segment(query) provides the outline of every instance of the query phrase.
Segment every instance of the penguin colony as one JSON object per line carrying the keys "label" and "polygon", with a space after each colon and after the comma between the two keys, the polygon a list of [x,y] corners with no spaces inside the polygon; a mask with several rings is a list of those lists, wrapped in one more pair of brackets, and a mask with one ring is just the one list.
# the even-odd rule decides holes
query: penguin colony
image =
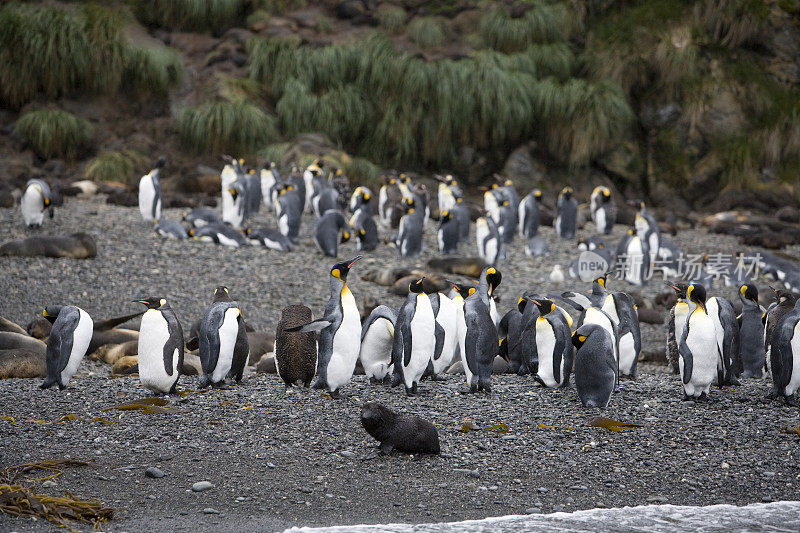
{"label": "penguin colony", "polygon": [[[616,208],[608,187],[595,187],[588,206],[598,236],[578,239],[578,251],[594,253],[608,269],[595,275],[591,294],[568,292],[543,295],[528,290],[520,296],[515,307],[500,317],[493,296],[503,277],[498,267],[516,234],[527,240],[527,255],[546,255],[547,244],[538,234],[542,192],[536,188],[521,200],[512,181],[498,177],[485,192],[475,230],[477,252],[487,264],[476,283],[451,283],[449,294],[424,291],[424,278],[410,281],[407,299],[399,309],[380,304],[363,323],[347,278],[361,256],[334,264],[329,272],[330,299],[317,320],[306,306],[287,306],[279,323],[275,352],[277,371],[287,386],[310,384],[338,396],[360,362],[371,382],[402,386],[408,396],[415,396],[423,379],[434,381],[455,361],[460,361],[466,378],[465,392],[490,392],[493,363],[498,356],[508,361],[511,370],[547,388],[567,387],[573,377],[578,398],[587,407],[607,407],[621,377],[635,378],[642,343],[636,306],[630,294],[606,290],[611,270],[632,284],[647,284],[657,264],[665,277],[676,274],[680,249],[662,236],[656,219],[641,201],[630,202],[637,210],[634,224],[614,247],[604,241],[616,222]],[[403,259],[419,256],[430,215],[428,191],[405,174],[387,176],[376,197],[367,187],[356,187],[349,199],[339,198],[341,171],[317,160],[301,172],[296,166],[284,180],[273,162],[258,170],[245,168],[244,161],[225,156],[221,177],[221,216],[214,210],[199,207],[184,215],[182,223],[161,218],[160,173],[166,162],[162,157],[139,182],[139,207],[143,220],[154,225],[156,233],[173,238],[191,238],[230,246],[253,245],[289,253],[297,243],[303,213],[315,216],[314,243],[323,255],[336,258],[339,244],[355,237],[359,251],[373,251],[380,243],[377,227],[398,229],[382,241],[396,248]],[[682,383],[684,398],[706,398],[713,386],[737,385],[739,377],[773,376],[772,397],[783,397],[790,403],[800,386],[800,304],[791,290],[774,289],[776,301],[766,310],[759,304],[757,288],[731,266],[720,274],[727,285],[738,285],[743,312],[737,317],[729,300],[706,295],[713,279],[707,262],[685,283],[667,282],[677,297],[667,325],[667,357]],[[249,354],[243,314],[225,286],[218,287],[200,322],[196,339],[202,367],[199,386],[223,387],[231,380],[240,382]],[[185,342],[180,322],[164,297],[147,296],[133,301],[145,305],[139,340],[139,377],[144,388],[155,393],[174,393],[182,371]],[[66,387],[88,349],[93,329],[91,316],[75,306],[46,307],[42,315],[54,324],[47,346],[47,376],[41,388]],[[471,214],[454,176],[437,176],[440,217],[436,240],[442,254],[453,254],[469,239]],[[30,180],[22,194],[21,210],[26,226],[41,227],[46,212],[53,216],[53,193],[43,180]],[[554,227],[559,238],[573,239],[578,225],[578,203],[570,186],[559,192]],[[798,288],[799,268],[770,254],[743,258],[790,289]],[[246,223],[263,206],[274,209],[278,228],[251,228]],[[555,301],[571,306],[580,313],[576,322]],[[558,282],[566,278],[559,264],[549,278]],[[573,261],[566,274],[579,277],[581,265]]]}

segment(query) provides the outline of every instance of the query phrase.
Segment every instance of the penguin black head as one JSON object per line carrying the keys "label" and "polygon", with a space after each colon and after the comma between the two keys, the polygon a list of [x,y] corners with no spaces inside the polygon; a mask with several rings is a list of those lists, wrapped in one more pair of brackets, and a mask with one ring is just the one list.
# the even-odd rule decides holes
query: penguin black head
{"label": "penguin black head", "polygon": [[412,198],[404,198],[403,201],[403,205],[405,209],[408,213],[412,213],[414,210],[416,206],[416,201]]}
{"label": "penguin black head", "polygon": [[251,234],[252,230],[252,228],[248,227],[243,230],[243,233],[248,236]]}
{"label": "penguin black head", "polygon": [[572,343],[577,350],[584,344],[588,337],[580,333],[576,330],[571,337]]}
{"label": "penguin black head", "polygon": [[539,189],[535,189],[533,193],[535,200],[540,201],[541,201],[543,194],[541,190]]}
{"label": "penguin black head", "polygon": [[611,193],[610,189],[604,187],[602,191],[602,197],[604,202],[609,202],[611,197]]}
{"label": "penguin black head", "polygon": [[229,190],[228,191],[231,195],[234,201],[236,201],[239,195],[238,189],[231,187],[227,189]]}
{"label": "penguin black head", "polygon": [[424,293],[423,292],[424,277],[413,281],[409,285],[409,292],[416,294]]}
{"label": "penguin black head", "polygon": [[55,322],[63,307],[64,306],[48,306],[43,309],[42,314],[43,317],[48,320],[51,324]]}
{"label": "penguin black head", "polygon": [[500,272],[493,267],[489,267],[486,271],[486,279],[488,283],[489,287],[489,294],[491,295],[501,282],[502,276]]}
{"label": "penguin black head", "polygon": [[406,173],[401,173],[399,176],[399,181],[402,183],[406,184],[410,182],[410,177],[405,174]]}
{"label": "penguin black head", "polygon": [[572,187],[567,186],[562,189],[561,194],[563,197],[569,199],[572,195],[574,191],[573,191]]}
{"label": "penguin black head", "polygon": [[352,259],[353,260],[338,263],[333,266],[330,272],[331,276],[343,282],[346,282],[347,276],[352,266],[363,256],[359,255]]}
{"label": "penguin black head", "polygon": [[446,280],[456,291],[464,300],[476,292],[476,287],[471,287],[448,280]]}
{"label": "penguin black head", "polygon": [[504,337],[499,340],[499,346],[498,355],[502,358],[508,362],[511,362],[508,353],[508,344],[507,339],[508,338]]}
{"label": "penguin black head", "polygon": [[446,222],[451,220],[452,218],[452,214],[450,211],[446,210],[441,212],[440,221],[442,222]]}
{"label": "penguin black head", "polygon": [[190,238],[194,238],[195,236],[195,232],[194,228],[190,228],[189,230],[188,228],[187,234]]}
{"label": "penguin black head", "polygon": [[213,302],[231,301],[229,293],[229,289],[225,286],[219,286],[215,288],[214,293]]}
{"label": "penguin black head", "polygon": [[345,230],[346,231],[343,231],[340,241],[340,243],[344,243],[350,240],[351,236],[351,234],[350,232]]}
{"label": "penguin black head", "polygon": [[524,313],[524,311],[527,305],[528,299],[523,296],[518,299],[517,308],[520,313]]}
{"label": "penguin black head", "polygon": [[144,305],[149,309],[164,309],[167,305],[167,300],[162,297],[150,297],[138,299],[133,301],[135,303],[140,303]]}
{"label": "penguin black head", "polygon": [[556,309],[556,305],[553,301],[546,298],[542,298],[544,299],[531,300],[537,307],[541,316],[545,316],[552,312]]}
{"label": "penguin black head", "polygon": [[635,230],[634,228],[630,228],[627,230],[627,234],[630,236],[633,236],[635,234]]}
{"label": "penguin black head", "polygon": [[604,274],[595,279],[594,282],[601,286],[601,287],[605,289],[608,275],[608,273],[604,273]]}
{"label": "penguin black head", "polygon": [[690,284],[686,290],[686,294],[689,299],[693,302],[699,306],[705,311],[706,292],[705,287],[701,284]]}
{"label": "penguin black head", "polygon": [[758,305],[758,288],[754,285],[743,284],[738,291],[743,298],[751,301]]}
{"label": "penguin black head", "polygon": [[674,290],[675,290],[679,299],[685,299],[688,286],[688,284],[680,282],[676,283],[665,281],[665,284]]}

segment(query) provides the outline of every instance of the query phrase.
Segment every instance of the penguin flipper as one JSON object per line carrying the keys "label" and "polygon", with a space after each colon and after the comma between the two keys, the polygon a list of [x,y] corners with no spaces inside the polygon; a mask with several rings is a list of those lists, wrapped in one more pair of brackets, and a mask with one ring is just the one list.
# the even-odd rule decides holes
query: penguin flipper
{"label": "penguin flipper", "polygon": [[323,318],[308,323],[296,326],[285,328],[285,332],[319,332],[331,325],[334,321],[327,319]]}
{"label": "penguin flipper", "polygon": [[689,328],[690,327],[688,319],[691,315],[691,312],[688,318],[687,316],[687,321],[681,339],[678,344],[678,350],[679,356],[684,360],[684,366],[682,379],[684,384],[688,384],[692,376],[693,364],[693,355],[686,343],[686,339],[688,338]]}
{"label": "penguin flipper", "polygon": [[[50,336],[54,341],[51,348],[50,340],[48,340],[47,355],[48,376],[52,375],[55,380],[66,367],[69,361],[73,346],[73,334],[78,325],[80,318],[80,313],[77,308],[62,310],[51,331]],[[53,364],[51,367],[51,360]]]}
{"label": "penguin flipper", "polygon": [[588,297],[582,294],[571,291],[567,291],[560,294],[560,298],[574,308],[579,311],[583,311],[593,306]]}

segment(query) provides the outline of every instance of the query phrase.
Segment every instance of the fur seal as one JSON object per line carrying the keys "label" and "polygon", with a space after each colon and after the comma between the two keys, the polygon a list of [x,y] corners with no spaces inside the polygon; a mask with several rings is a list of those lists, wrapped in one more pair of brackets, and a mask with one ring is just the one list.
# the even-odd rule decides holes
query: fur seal
{"label": "fur seal", "polygon": [[277,369],[273,352],[263,355],[256,365],[256,373],[262,373],[277,374]]}
{"label": "fur seal", "polygon": [[21,334],[27,334],[26,330],[19,325],[5,318],[0,316],[0,332],[9,332]]}
{"label": "fur seal", "polygon": [[286,328],[305,324],[313,320],[312,312],[307,306],[299,305],[289,305],[282,310],[280,320],[277,326],[275,345],[275,360],[277,372],[286,384],[287,388],[295,385],[308,387],[315,374],[317,363],[317,356],[316,337],[314,332],[287,332]]}
{"label": "fur seal", "polygon": [[101,361],[105,363],[113,365],[121,358],[126,356],[137,355],[138,351],[138,340],[132,340],[119,344],[106,344],[100,347],[90,355],[90,359],[97,361]]}
{"label": "fur seal", "polygon": [[428,261],[427,266],[429,269],[441,272],[461,275],[474,278],[478,278],[486,267],[489,266],[481,257],[464,257],[450,256],[446,257],[434,258]]}
{"label": "fur seal", "polygon": [[0,332],[0,350],[27,350],[42,354],[43,356],[46,352],[46,344],[39,340],[24,334],[9,332]]}
{"label": "fur seal", "polygon": [[120,358],[113,364],[112,371],[112,376],[120,376],[138,374],[138,356],[125,356]]}
{"label": "fur seal", "polygon": [[93,333],[87,353],[92,354],[100,347],[106,344],[121,344],[129,341],[138,340],[139,336],[139,332],[134,330],[124,329],[112,329],[105,331],[93,331]]}
{"label": "fur seal", "polygon": [[407,453],[440,454],[440,447],[438,433],[434,425],[417,416],[397,413],[385,406],[374,402],[368,402],[363,405],[361,412],[361,422],[365,430],[380,443],[380,452],[387,455],[394,449]]}
{"label": "fur seal", "polygon": [[97,257],[97,247],[95,241],[89,234],[79,232],[68,235],[44,236],[35,236],[20,240],[8,242],[0,246],[0,256],[13,256],[26,257],[41,256],[59,258],[83,259]]}
{"label": "fur seal", "polygon": [[44,318],[37,317],[27,324],[26,329],[27,334],[37,339],[44,340],[49,336],[52,329],[52,324]]}
{"label": "fur seal", "polygon": [[248,332],[247,335],[250,351],[247,366],[254,366],[264,354],[271,352],[273,350],[276,338],[274,334],[267,332]]}
{"label": "fur seal", "polygon": [[46,365],[46,359],[44,354],[29,350],[21,349],[12,349],[10,350],[0,350],[0,379],[19,378],[44,378],[47,372]]}

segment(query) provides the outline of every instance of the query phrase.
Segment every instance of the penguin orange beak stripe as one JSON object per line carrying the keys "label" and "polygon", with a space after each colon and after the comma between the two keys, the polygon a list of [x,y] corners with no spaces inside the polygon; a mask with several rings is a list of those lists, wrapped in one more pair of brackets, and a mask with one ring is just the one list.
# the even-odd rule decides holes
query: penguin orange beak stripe
{"label": "penguin orange beak stripe", "polygon": [[360,255],[358,256],[357,256],[349,262],[348,267],[349,268],[351,268],[356,262],[362,258],[362,256]]}

